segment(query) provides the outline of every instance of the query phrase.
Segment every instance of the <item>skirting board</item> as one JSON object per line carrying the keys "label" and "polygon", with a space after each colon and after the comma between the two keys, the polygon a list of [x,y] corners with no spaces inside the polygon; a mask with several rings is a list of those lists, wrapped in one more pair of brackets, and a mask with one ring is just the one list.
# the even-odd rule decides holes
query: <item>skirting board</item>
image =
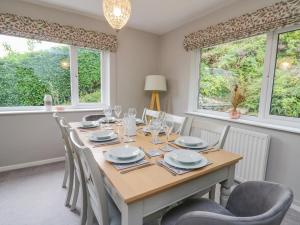
{"label": "skirting board", "polygon": [[49,164],[57,162],[60,162],[65,160],[65,157],[59,157],[57,158],[48,159],[44,160],[31,162],[19,164],[12,165],[8,166],[0,167],[0,172],[10,171],[13,170],[25,168],[38,166],[43,165]]}

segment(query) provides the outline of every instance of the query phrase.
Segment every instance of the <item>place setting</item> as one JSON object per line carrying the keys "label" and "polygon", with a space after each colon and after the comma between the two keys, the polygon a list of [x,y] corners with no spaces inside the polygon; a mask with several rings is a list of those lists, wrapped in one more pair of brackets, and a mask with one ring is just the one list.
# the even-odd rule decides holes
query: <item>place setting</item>
{"label": "place setting", "polygon": [[175,175],[180,175],[202,168],[211,164],[212,164],[208,159],[201,154],[197,152],[192,150],[187,150],[177,149],[173,151],[166,153],[162,159],[157,160],[157,165],[158,165],[168,170],[172,175],[177,176]]}
{"label": "place setting", "polygon": [[145,152],[140,148],[134,146],[130,146],[126,145],[124,146],[116,147],[104,152],[104,157],[106,161],[111,163],[115,169],[116,168],[122,174],[124,174],[135,170],[153,165],[155,164],[150,162],[146,160],[145,159]]}
{"label": "place setting", "polygon": [[95,121],[82,121],[80,122],[78,127],[81,132],[87,132],[92,129],[94,128],[98,128],[99,126],[99,122]]}
{"label": "place setting", "polygon": [[120,140],[118,134],[115,133],[115,131],[109,130],[102,130],[92,133],[89,137],[89,141],[93,143],[94,144],[93,147],[100,147],[104,146],[118,144],[122,142]]}

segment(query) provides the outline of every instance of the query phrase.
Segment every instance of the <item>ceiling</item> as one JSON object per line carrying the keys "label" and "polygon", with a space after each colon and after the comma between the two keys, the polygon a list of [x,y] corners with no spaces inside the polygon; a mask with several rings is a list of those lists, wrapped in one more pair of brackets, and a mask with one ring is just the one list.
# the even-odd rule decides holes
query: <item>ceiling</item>
{"label": "ceiling", "polygon": [[[127,26],[156,34],[163,34],[194,20],[202,17],[214,11],[240,0],[131,0],[132,6],[132,15]],[[22,0],[31,3],[64,10],[70,11],[88,16],[95,17],[104,20],[102,9],[102,0],[68,0],[64,1],[60,0]]]}

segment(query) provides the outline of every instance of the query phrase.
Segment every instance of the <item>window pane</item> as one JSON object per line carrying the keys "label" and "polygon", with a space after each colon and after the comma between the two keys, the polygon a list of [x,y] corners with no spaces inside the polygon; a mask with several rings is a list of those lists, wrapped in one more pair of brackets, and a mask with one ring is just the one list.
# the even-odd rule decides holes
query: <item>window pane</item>
{"label": "window pane", "polygon": [[271,107],[271,114],[280,116],[295,117],[300,118],[300,30],[295,30],[297,31],[293,31],[280,34],[278,38],[278,42],[276,64]]}
{"label": "window pane", "polygon": [[52,95],[54,105],[63,104],[70,104],[70,98],[71,94],[70,83],[69,54],[69,47],[66,45],[29,39],[9,36],[0,34],[0,106],[42,106],[44,95],[48,94]]}
{"label": "window pane", "polygon": [[266,35],[261,35],[253,37],[219,45],[201,50],[200,79],[198,108],[224,112],[228,111],[231,107],[231,94],[235,84],[238,84],[243,91],[246,97],[245,101],[241,104],[239,108],[242,114],[253,115],[257,116],[258,112],[260,95],[264,66],[264,61],[266,49]]}
{"label": "window pane", "polygon": [[78,64],[79,86],[79,97],[81,103],[101,103],[101,96],[100,92],[101,86],[100,57],[101,59],[100,52],[97,50],[88,49],[84,48],[78,48]]}

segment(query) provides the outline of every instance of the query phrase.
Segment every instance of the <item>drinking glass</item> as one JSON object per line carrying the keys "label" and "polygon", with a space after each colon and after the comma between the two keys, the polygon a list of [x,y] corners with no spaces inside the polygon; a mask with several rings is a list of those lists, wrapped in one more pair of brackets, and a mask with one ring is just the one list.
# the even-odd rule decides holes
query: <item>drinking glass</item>
{"label": "drinking glass", "polygon": [[166,141],[167,143],[165,144],[168,144],[169,140],[169,138],[174,128],[174,121],[171,119],[167,119],[169,120],[165,120],[163,123],[163,127],[166,135]]}
{"label": "drinking glass", "polygon": [[[117,105],[114,107],[114,111],[118,121],[121,122],[119,120],[122,110],[122,109],[121,105]],[[117,124],[120,125],[120,124],[121,123]]]}
{"label": "drinking glass", "polygon": [[128,111],[128,116],[134,118],[136,118],[137,110],[134,108],[129,108]]}
{"label": "drinking glass", "polygon": [[153,144],[157,144],[159,143],[158,136],[160,131],[162,127],[162,125],[161,121],[157,119],[154,119],[150,121],[149,126],[149,130],[152,136],[152,142]]}
{"label": "drinking glass", "polygon": [[112,108],[110,106],[106,106],[104,109],[104,113],[107,124],[108,126],[109,122],[109,121],[112,115]]}

